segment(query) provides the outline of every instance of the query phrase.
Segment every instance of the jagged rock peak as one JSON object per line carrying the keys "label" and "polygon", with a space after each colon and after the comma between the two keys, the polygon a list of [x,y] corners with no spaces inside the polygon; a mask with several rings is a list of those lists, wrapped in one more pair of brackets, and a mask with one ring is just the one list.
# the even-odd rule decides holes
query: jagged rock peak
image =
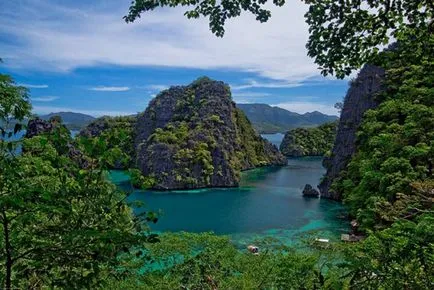
{"label": "jagged rock peak", "polygon": [[155,189],[176,189],[210,187],[229,187],[238,185],[241,170],[268,165],[282,165],[287,163],[285,157],[279,153],[277,148],[259,136],[254,130],[243,112],[237,108],[231,97],[229,86],[222,82],[203,77],[186,86],[175,86],[163,91],[151,101],[146,111],[139,115],[137,121],[135,129],[135,145],[138,167],[145,176],[150,176],[156,180]]}

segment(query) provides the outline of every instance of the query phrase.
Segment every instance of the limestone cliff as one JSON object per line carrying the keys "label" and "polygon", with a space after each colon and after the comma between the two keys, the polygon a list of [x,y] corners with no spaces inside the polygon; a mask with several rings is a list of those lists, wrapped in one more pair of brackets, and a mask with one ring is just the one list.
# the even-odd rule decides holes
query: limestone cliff
{"label": "limestone cliff", "polygon": [[286,165],[286,160],[276,147],[260,137],[254,130],[251,124],[242,111],[237,108],[232,100],[229,88],[226,84],[206,78],[201,78],[187,86],[176,86],[162,92],[151,101],[146,111],[138,116],[135,131],[136,162],[143,175],[153,177],[156,182],[154,188],[159,189],[180,189],[210,187],[229,187],[238,185],[241,170],[268,165]]}
{"label": "limestone cliff", "polygon": [[322,197],[337,200],[341,200],[342,196],[339,192],[335,192],[329,188],[334,180],[339,177],[341,171],[345,169],[348,163],[356,150],[356,132],[361,123],[363,115],[367,110],[375,108],[378,106],[375,96],[382,88],[382,81],[384,78],[384,69],[370,65],[365,65],[360,72],[355,80],[351,82],[350,87],[345,97],[343,107],[341,114],[336,137],[331,156],[324,159],[323,165],[328,169],[319,187]]}

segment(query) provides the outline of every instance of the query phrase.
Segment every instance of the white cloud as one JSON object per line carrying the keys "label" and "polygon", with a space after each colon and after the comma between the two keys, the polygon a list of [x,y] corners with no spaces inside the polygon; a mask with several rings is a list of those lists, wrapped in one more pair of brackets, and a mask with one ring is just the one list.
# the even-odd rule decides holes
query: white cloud
{"label": "white cloud", "polygon": [[49,86],[44,84],[40,85],[36,85],[28,84],[20,83],[16,85],[21,86],[28,88],[32,88],[39,89],[48,88]]}
{"label": "white cloud", "polygon": [[270,93],[260,92],[234,92],[236,93],[232,93],[232,97],[236,97],[234,98],[241,97],[249,97],[254,98],[267,97],[272,95]]}
{"label": "white cloud", "polygon": [[332,115],[339,115],[338,110],[334,108],[334,105],[330,104],[324,104],[312,102],[301,102],[295,101],[297,102],[287,102],[275,104],[271,105],[271,106],[275,106],[294,112],[302,114],[305,113],[309,112],[318,111],[325,114]]}
{"label": "white cloud", "polygon": [[[308,38],[308,28],[303,16],[307,9],[306,5],[300,1],[292,1],[281,8],[272,6],[272,18],[266,23],[258,23],[252,15],[244,13],[240,18],[228,20],[226,27],[226,35],[222,38],[217,38],[210,32],[206,19],[188,20],[182,15],[186,8],[166,9],[157,9],[150,12],[133,24],[125,24],[121,17],[127,13],[128,1],[108,1],[87,3],[78,9],[66,7],[53,0],[23,0],[23,4],[15,6],[12,2],[2,4],[4,9],[0,9],[0,33],[7,35],[14,41],[0,43],[0,54],[9,66],[24,69],[67,71],[82,67],[106,64],[126,66],[164,66],[209,69],[233,69],[256,73],[264,77],[287,82],[285,87],[319,74],[317,67],[307,55],[305,45]],[[102,4],[110,10],[94,6]],[[257,87],[258,84],[249,83],[248,87]]]}
{"label": "white cloud", "polygon": [[60,98],[56,96],[45,96],[43,97],[32,97],[31,100],[35,102],[51,102]]}
{"label": "white cloud", "polygon": [[151,85],[142,86],[138,86],[138,88],[148,89],[154,91],[160,91],[168,89],[169,87],[168,85],[154,84],[149,84]]}
{"label": "white cloud", "polygon": [[249,79],[247,84],[237,85],[230,85],[231,89],[234,90],[241,90],[253,88],[290,88],[302,86],[302,84],[300,83],[280,82],[259,82],[255,80],[251,79]]}
{"label": "white cloud", "polygon": [[119,92],[128,91],[131,89],[128,87],[124,87],[126,86],[121,87],[113,86],[99,86],[95,87],[89,88],[89,90],[96,91],[113,92]]}
{"label": "white cloud", "polygon": [[81,109],[75,108],[64,107],[48,106],[33,106],[33,112],[37,114],[43,115],[51,113],[62,112],[74,112],[86,114],[91,115],[96,117],[105,116],[120,116],[136,114],[138,112],[116,111],[94,110]]}

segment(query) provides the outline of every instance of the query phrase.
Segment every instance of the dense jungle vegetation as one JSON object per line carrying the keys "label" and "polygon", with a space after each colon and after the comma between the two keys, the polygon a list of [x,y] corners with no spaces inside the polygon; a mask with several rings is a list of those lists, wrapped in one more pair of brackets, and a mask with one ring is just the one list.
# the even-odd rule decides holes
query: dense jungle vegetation
{"label": "dense jungle vegetation", "polygon": [[280,147],[280,151],[286,156],[296,157],[305,156],[323,156],[329,153],[333,146],[336,135],[337,127],[338,122],[331,122],[333,123],[328,123],[312,128],[299,128],[288,131],[285,135]]}
{"label": "dense jungle vegetation", "polygon": [[[207,234],[198,235],[187,233],[154,235],[149,233],[147,224],[158,220],[151,212],[138,216],[133,214],[130,205],[125,202],[127,193],[122,193],[107,180],[105,173],[124,154],[121,148],[108,143],[107,138],[124,138],[120,136],[83,137],[72,140],[63,126],[57,121],[54,132],[12,142],[12,137],[22,129],[20,125],[9,127],[11,119],[22,120],[30,115],[31,108],[27,91],[14,83],[10,76],[0,74],[0,132],[2,136],[0,146],[0,279],[2,288],[40,288],[190,289],[434,289],[434,213],[432,209],[434,195],[433,166],[434,92],[433,85],[434,43],[433,4],[430,0],[412,1],[361,1],[305,0],[311,6],[306,16],[311,36],[306,48],[325,74],[334,73],[342,78],[368,61],[386,68],[385,90],[378,97],[381,103],[377,109],[367,112],[358,136],[358,150],[345,173],[333,186],[343,192],[351,214],[358,219],[367,237],[364,241],[350,245],[342,244],[301,252],[266,241],[260,245],[265,251],[255,256],[235,248],[228,238]],[[272,14],[259,2],[231,1],[218,2],[207,0],[193,2],[137,0],[132,3],[127,21],[133,21],[143,12],[162,6],[194,5],[186,14],[189,18],[209,17],[211,31],[223,36],[225,21],[245,11],[253,13],[259,21],[266,21]],[[388,43],[391,36],[398,44],[379,54],[378,45]],[[274,1],[275,5],[282,6],[285,1]]]}

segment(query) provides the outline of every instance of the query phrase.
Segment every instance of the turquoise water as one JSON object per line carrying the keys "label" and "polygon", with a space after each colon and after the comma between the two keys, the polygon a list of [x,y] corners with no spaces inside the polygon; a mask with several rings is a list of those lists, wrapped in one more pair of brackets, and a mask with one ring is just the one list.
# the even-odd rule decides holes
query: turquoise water
{"label": "turquoise water", "polygon": [[[145,202],[147,210],[161,211],[161,217],[157,224],[151,226],[154,231],[179,231],[202,232],[210,231],[220,234],[230,235],[237,243],[245,244],[266,238],[272,238],[287,244],[292,244],[306,237],[324,237],[337,240],[342,233],[348,230],[347,222],[337,217],[345,213],[344,209],[340,203],[325,200],[304,198],[301,193],[305,183],[316,185],[325,171],[319,158],[288,159],[288,165],[284,167],[266,167],[247,171],[242,173],[240,188],[212,189],[161,192],[155,191],[134,191],[129,200],[139,200]],[[110,178],[118,185],[126,189],[131,188],[126,174],[121,171],[113,171]]]}

